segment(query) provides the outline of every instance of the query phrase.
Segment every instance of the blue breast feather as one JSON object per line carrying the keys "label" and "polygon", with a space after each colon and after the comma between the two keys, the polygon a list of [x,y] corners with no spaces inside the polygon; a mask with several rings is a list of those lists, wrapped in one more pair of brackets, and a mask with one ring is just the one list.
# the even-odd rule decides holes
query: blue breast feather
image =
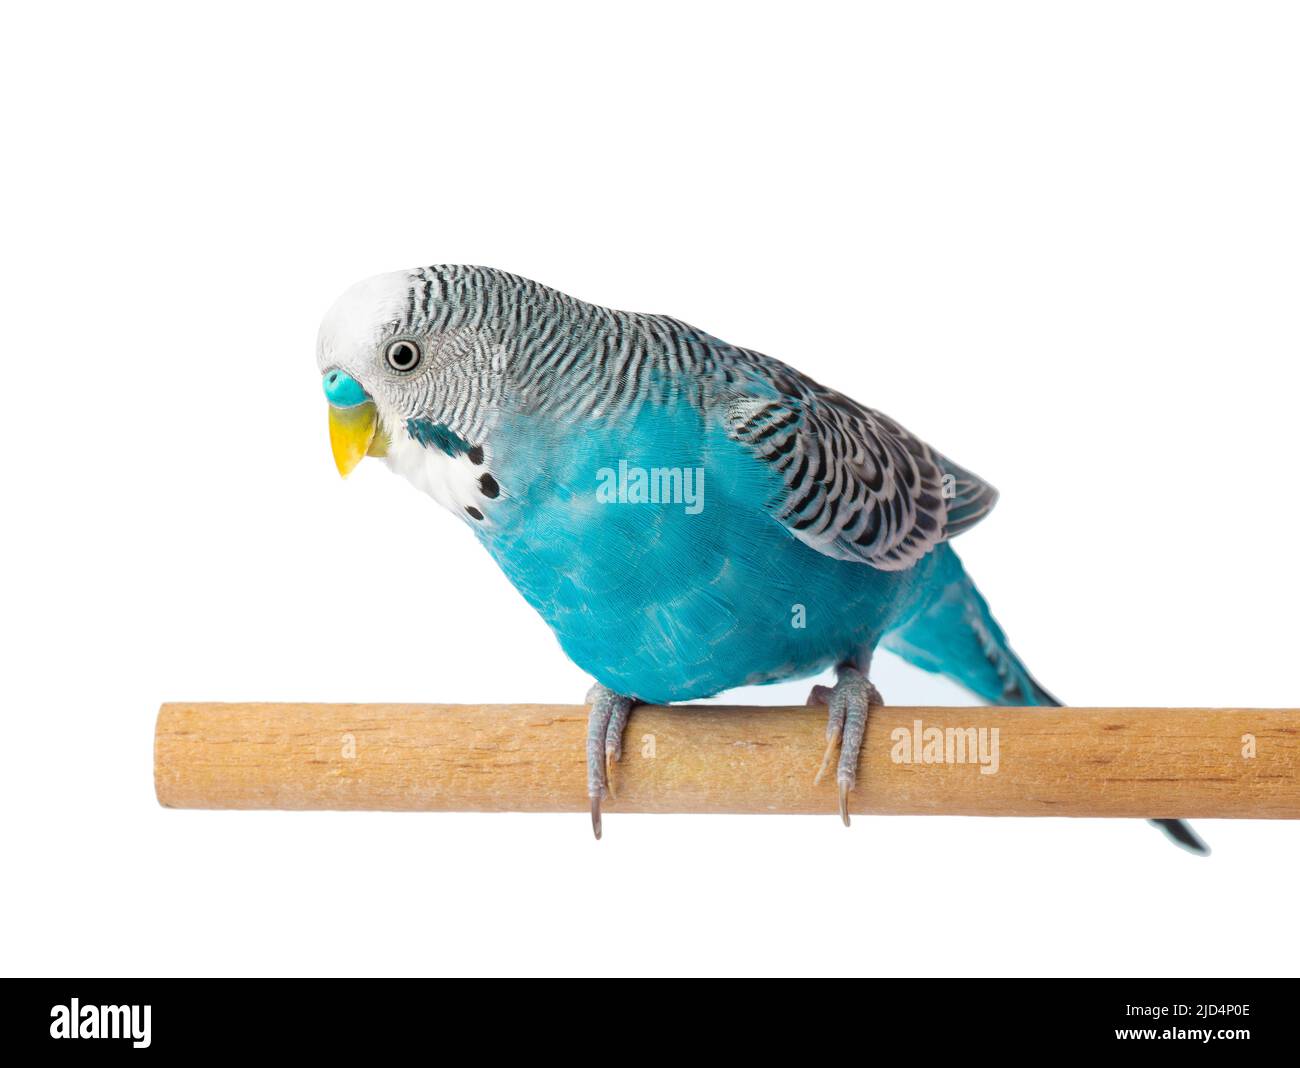
{"label": "blue breast feather", "polygon": [[[598,681],[617,692],[655,703],[704,697],[735,686],[807,676],[878,642],[882,635],[914,615],[927,590],[960,564],[944,544],[906,571],[884,572],[862,563],[833,559],[798,541],[766,508],[782,489],[778,474],[729,437],[719,422],[681,398],[643,405],[636,414],[609,426],[585,421],[577,427],[526,416],[508,416],[492,435],[493,470],[504,491],[478,535],[513,583],[552,627],[567,655]],[[695,515],[682,503],[602,503],[599,490],[623,461],[626,469],[702,469],[702,499]]]}

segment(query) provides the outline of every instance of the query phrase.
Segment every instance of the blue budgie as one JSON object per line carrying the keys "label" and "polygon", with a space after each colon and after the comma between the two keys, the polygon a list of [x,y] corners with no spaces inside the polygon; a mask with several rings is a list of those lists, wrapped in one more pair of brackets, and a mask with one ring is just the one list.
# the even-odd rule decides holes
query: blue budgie
{"label": "blue budgie", "polygon": [[[482,267],[438,266],[377,276],[352,287],[332,306],[320,329],[318,351],[336,464],[345,476],[367,455],[377,456],[468,524],[524,598],[542,615],[571,659],[592,677],[586,756],[593,831],[601,836],[601,805],[635,704],[685,701],[739,686],[837,672],[834,687],[815,687],[809,702],[828,706],[827,749],[818,777],[833,767],[845,824],[868,714],[882,700],[868,678],[873,651],[882,645],[925,669],[945,674],[988,702],[1025,706],[1058,704],[1019,661],[949,543],[992,509],[997,491],[886,417],[756,351],[740,348],[667,316],[622,312],[589,304],[512,274]],[[1195,852],[1206,848],[1181,820],[1157,820],[1170,838]]]}

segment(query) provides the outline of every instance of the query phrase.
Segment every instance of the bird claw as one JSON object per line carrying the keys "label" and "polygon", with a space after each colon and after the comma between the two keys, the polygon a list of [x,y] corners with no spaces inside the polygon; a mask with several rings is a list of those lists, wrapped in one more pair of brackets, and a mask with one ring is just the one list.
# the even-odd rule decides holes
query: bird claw
{"label": "bird claw", "polygon": [[599,840],[602,834],[601,802],[607,796],[613,798],[612,769],[621,757],[622,739],[634,701],[630,698],[615,693],[600,684],[594,684],[587,696],[590,707],[588,721],[587,746],[587,784],[591,807],[593,835]]}
{"label": "bird claw", "polygon": [[846,827],[851,825],[848,804],[849,794],[856,784],[856,772],[870,708],[884,704],[879,693],[862,672],[852,666],[844,665],[838,671],[835,687],[815,686],[808,699],[809,705],[824,704],[828,706],[827,746],[813,784],[819,784],[829,769],[837,747],[839,751],[836,779],[839,811],[842,822]]}
{"label": "bird claw", "polygon": [[608,796],[612,799],[616,798],[616,792],[614,787],[613,774],[613,768],[619,759],[618,755],[612,748],[607,745],[605,752],[605,785]]}
{"label": "bird claw", "polygon": [[840,743],[842,731],[839,727],[828,726],[828,742],[819,768],[814,779],[814,785],[819,785],[825,774],[829,769],[836,750]]}

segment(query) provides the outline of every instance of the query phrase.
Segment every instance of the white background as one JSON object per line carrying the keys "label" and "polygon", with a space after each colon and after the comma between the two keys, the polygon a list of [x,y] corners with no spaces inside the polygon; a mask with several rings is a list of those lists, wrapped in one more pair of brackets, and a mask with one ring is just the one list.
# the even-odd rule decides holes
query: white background
{"label": "white background", "polygon": [[[1293,6],[1262,4],[656,4],[28,5],[9,11],[1,40],[5,491],[2,968],[19,973],[1273,974],[1295,970],[1299,827],[1291,823],[1201,822],[1213,858],[1186,857],[1140,822],[861,817],[847,833],[834,818],[609,816],[599,845],[582,816],[164,812],[154,801],[150,750],[156,706],[167,698],[579,702],[588,684],[459,522],[372,462],[343,485],[330,463],[313,348],[318,319],[341,288],[370,273],[436,262],[490,263],[604,304],[672,314],[778,357],[892,415],[1001,489],[999,509],[957,545],[1018,649],[1047,686],[1075,704],[1296,706],[1298,291],[1300,276],[1299,28]],[[876,680],[893,703],[967,698],[883,656]],[[800,701],[805,683],[737,695],[741,701]]]}

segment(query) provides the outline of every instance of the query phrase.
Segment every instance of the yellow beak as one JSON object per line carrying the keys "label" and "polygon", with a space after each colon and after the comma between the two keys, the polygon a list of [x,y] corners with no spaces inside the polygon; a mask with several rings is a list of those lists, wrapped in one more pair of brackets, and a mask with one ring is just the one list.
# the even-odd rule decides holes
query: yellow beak
{"label": "yellow beak", "polygon": [[388,444],[387,436],[378,428],[377,411],[373,402],[367,401],[361,404],[346,408],[329,407],[329,429],[332,452],[337,469],[342,477],[347,477],[366,455],[381,456],[386,455]]}

